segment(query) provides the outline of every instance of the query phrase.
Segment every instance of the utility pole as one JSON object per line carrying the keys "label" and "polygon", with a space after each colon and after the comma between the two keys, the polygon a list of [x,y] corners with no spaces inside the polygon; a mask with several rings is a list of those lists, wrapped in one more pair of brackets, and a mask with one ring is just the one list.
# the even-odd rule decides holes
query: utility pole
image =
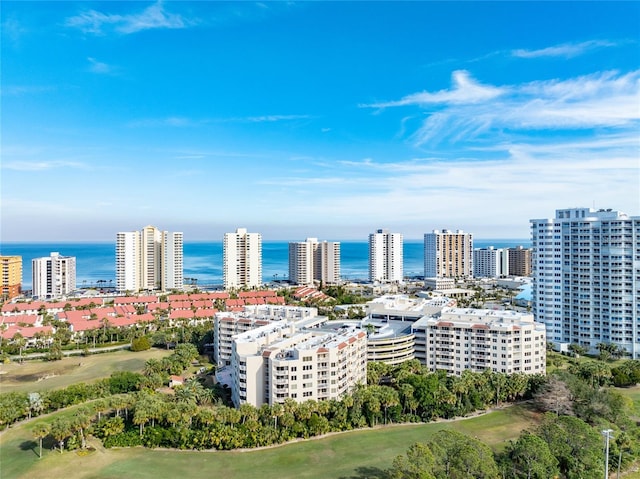
{"label": "utility pole", "polygon": [[607,479],[609,478],[608,470],[609,464],[609,442],[611,438],[611,433],[614,431],[611,429],[608,429],[601,431],[605,438],[605,474],[604,478]]}

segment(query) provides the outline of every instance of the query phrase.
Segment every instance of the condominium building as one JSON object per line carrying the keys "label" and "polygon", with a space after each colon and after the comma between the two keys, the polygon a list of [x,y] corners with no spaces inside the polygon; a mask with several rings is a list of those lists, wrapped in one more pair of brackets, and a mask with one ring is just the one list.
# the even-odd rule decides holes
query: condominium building
{"label": "condominium building", "polygon": [[388,230],[380,229],[369,235],[369,281],[374,282],[403,282],[403,235],[399,233],[389,233]]}
{"label": "condominium building", "polygon": [[473,276],[473,235],[469,233],[464,233],[461,229],[454,232],[444,229],[443,231],[435,230],[431,233],[424,234],[424,278],[439,277],[464,278]]}
{"label": "condominium building", "polygon": [[315,281],[327,284],[334,284],[340,281],[340,242],[318,242],[317,238],[308,238],[303,242],[293,242],[289,243],[289,281],[295,284],[302,285],[313,285]]}
{"label": "condominium building", "polygon": [[232,400],[236,406],[246,403],[259,407],[263,404],[283,403],[288,397],[296,401],[338,399],[349,392],[358,384],[366,384],[366,333],[354,328],[345,328],[335,331],[326,331],[315,328],[305,329],[287,321],[283,320],[234,336],[231,365],[232,371]]}
{"label": "condominium building", "polygon": [[52,252],[49,257],[38,258],[32,259],[32,281],[33,289],[32,296],[40,299],[59,298],[70,293],[76,289],[76,258],[69,256],[62,256],[57,252]]}
{"label": "condominium building", "polygon": [[473,250],[473,276],[479,278],[483,277],[492,278],[497,278],[510,275],[508,267],[509,266],[508,249],[495,248],[491,246],[487,248],[477,248]]}
{"label": "condominium building", "polygon": [[260,233],[248,233],[245,228],[238,228],[235,233],[227,233],[224,235],[223,248],[223,280],[225,289],[236,288],[256,288],[262,286],[262,238]]}
{"label": "condominium building", "polygon": [[634,360],[640,357],[640,218],[609,209],[572,208],[556,210],[554,219],[531,219],[532,239],[533,310],[536,320],[546,324],[547,337],[559,350],[565,350],[571,344],[579,344],[594,354],[599,343],[611,343],[622,347]]}
{"label": "condominium building", "polygon": [[116,290],[121,292],[128,291],[135,292],[143,290],[149,291],[158,290],[164,291],[183,288],[184,284],[183,275],[183,233],[162,231],[153,226],[146,226],[141,231],[125,232],[118,232],[116,238]]}
{"label": "condominium building", "polygon": [[544,324],[535,322],[532,314],[526,314],[509,311],[453,308],[444,308],[440,314],[422,318],[411,325],[411,331],[415,336],[415,357],[433,371],[443,370],[450,374],[460,375],[464,370],[479,372],[489,369],[506,374],[520,373],[531,374],[544,374],[546,370],[546,334]]}
{"label": "condominium building", "polygon": [[0,284],[1,289],[0,294],[0,300],[5,301],[10,300],[20,295],[22,291],[22,256],[0,256],[0,267],[1,269]]}
{"label": "condominium building", "polygon": [[[272,322],[286,320],[293,323],[308,320],[312,318],[319,318],[320,323],[327,322],[327,317],[318,317],[316,308],[279,305],[255,305],[251,306],[245,306],[242,312],[219,312],[215,314],[214,329],[214,362],[221,367],[231,364],[233,336],[253,330]],[[306,326],[310,328],[310,323],[305,322]]]}
{"label": "condominium building", "polygon": [[161,265],[162,263],[161,280],[163,285],[162,289],[165,291],[170,290],[179,290],[183,289],[184,283],[184,278],[183,274],[184,270],[183,257],[183,233],[170,232],[164,231],[162,235],[162,250]]}
{"label": "condominium building", "polygon": [[522,245],[515,248],[508,248],[508,274],[512,276],[521,276],[526,277],[531,275],[531,267],[532,255],[531,257],[532,250],[529,248],[524,248]]}

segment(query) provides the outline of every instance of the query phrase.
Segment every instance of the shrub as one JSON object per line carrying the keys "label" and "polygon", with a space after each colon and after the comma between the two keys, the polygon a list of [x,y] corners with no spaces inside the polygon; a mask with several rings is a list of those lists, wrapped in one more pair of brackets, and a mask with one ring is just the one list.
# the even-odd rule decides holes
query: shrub
{"label": "shrub", "polygon": [[138,338],[134,338],[131,343],[131,350],[135,352],[147,350],[151,348],[151,346],[150,342],[145,336]]}

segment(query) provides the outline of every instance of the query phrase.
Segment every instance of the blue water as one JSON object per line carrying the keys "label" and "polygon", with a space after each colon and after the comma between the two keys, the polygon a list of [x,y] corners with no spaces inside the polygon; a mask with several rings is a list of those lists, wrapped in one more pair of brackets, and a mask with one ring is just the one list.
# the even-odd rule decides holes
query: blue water
{"label": "blue water", "polygon": [[[27,290],[31,289],[32,281],[31,259],[48,256],[52,252],[58,252],[62,255],[76,257],[76,274],[78,287],[95,285],[99,279],[106,286],[115,286],[115,242],[71,243],[41,243],[0,243],[0,255],[22,255],[23,263],[23,289]],[[198,285],[222,284],[222,242],[185,242],[184,247],[184,278],[196,278]],[[364,241],[341,241],[341,268],[342,278],[350,280],[366,279],[368,275],[368,243]],[[262,246],[263,250],[263,281],[286,279],[288,275],[288,241],[265,241]],[[404,276],[421,276],[423,272],[423,242],[419,240],[404,240]],[[515,247],[519,245],[530,248],[530,240],[506,239],[498,239],[482,240],[474,239],[474,247],[479,248],[491,246],[498,248]]]}

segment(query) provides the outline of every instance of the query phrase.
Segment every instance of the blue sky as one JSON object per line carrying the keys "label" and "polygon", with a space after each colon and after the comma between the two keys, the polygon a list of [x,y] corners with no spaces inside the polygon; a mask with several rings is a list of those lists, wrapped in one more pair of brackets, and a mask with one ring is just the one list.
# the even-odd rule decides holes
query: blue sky
{"label": "blue sky", "polygon": [[481,238],[528,238],[530,218],[553,217],[555,209],[578,206],[616,209],[634,215],[640,214],[639,129],[640,105],[640,2],[41,2],[1,2],[1,240],[10,241],[114,240],[116,232],[136,230],[150,223],[164,230],[185,232],[185,240],[221,240],[222,234],[241,226],[262,233],[265,239],[364,239],[377,228],[388,228],[415,239],[435,228],[464,229]]}

